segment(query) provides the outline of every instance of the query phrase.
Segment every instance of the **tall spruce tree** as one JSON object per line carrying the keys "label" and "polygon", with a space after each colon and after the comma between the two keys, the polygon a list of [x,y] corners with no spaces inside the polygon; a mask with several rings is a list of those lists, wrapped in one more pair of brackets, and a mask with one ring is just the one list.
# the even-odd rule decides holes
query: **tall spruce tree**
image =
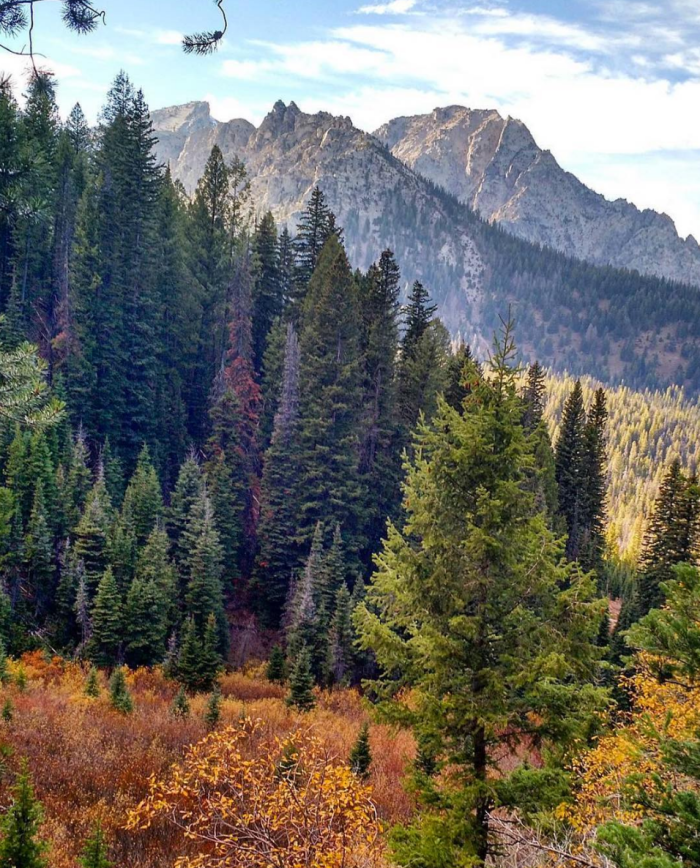
{"label": "tall spruce tree", "polygon": [[671,464],[661,485],[644,543],[641,561],[635,614],[638,618],[647,614],[650,610],[661,606],[664,598],[662,585],[672,579],[674,566],[683,563],[692,564],[696,562],[700,540],[700,526],[698,516],[700,505],[700,489],[695,478],[684,475],[679,459],[675,459]]}
{"label": "tall spruce tree", "polygon": [[277,627],[289,589],[291,579],[301,561],[302,549],[294,543],[297,526],[297,513],[295,500],[298,469],[296,465],[298,453],[299,389],[300,361],[299,344],[294,326],[289,322],[287,329],[283,383],[270,446],[265,456],[261,487],[260,521],[258,530],[259,546],[255,566],[253,591],[256,597],[256,607],[263,615],[267,623]]}
{"label": "tall spruce tree", "polygon": [[[488,374],[467,397],[463,414],[441,401],[434,426],[422,426],[417,434],[416,457],[409,466],[405,490],[406,521],[403,530],[391,526],[366,598],[355,614],[363,646],[374,651],[381,673],[374,686],[398,720],[411,724],[419,740],[430,738],[442,779],[418,786],[426,797],[427,817],[397,836],[395,856],[400,864],[410,864],[426,846],[433,854],[433,864],[484,864],[494,850],[489,818],[494,803],[513,804],[522,788],[508,786],[522,774],[527,775],[529,792],[546,785],[580,738],[590,732],[604,696],[593,684],[599,654],[595,643],[603,602],[594,600],[592,583],[571,564],[562,564],[560,547],[522,482],[533,463],[531,443],[523,428],[511,329],[508,324],[489,364]],[[546,745],[550,767],[539,772],[523,768],[508,772],[494,768],[493,757],[515,749],[509,734],[521,731]],[[401,700],[409,688],[410,703]]]}
{"label": "tall spruce tree", "polygon": [[24,760],[12,792],[12,802],[0,822],[0,868],[46,868],[48,862],[45,856],[46,844],[39,839],[39,831],[43,817],[42,807],[36,798],[26,762]]}
{"label": "tall spruce tree", "polygon": [[99,584],[91,610],[91,633],[87,648],[89,659],[96,665],[102,667],[111,667],[119,661],[124,635],[124,616],[122,599],[112,571],[108,566]]}
{"label": "tall spruce tree", "polygon": [[189,241],[189,268],[197,288],[199,334],[196,364],[186,385],[189,431],[195,442],[202,443],[206,430],[206,410],[210,388],[224,350],[220,322],[225,321],[226,291],[230,262],[230,173],[219,147],[214,145],[190,206]]}
{"label": "tall spruce tree", "polygon": [[555,449],[556,480],[558,485],[559,508],[565,522],[567,535],[566,554],[570,559],[576,559],[580,555],[582,535],[585,524],[585,446],[586,417],[581,382],[577,380],[571,393],[565,403],[558,438]]}
{"label": "tall spruce tree", "polygon": [[597,388],[588,414],[584,434],[584,459],[583,474],[584,482],[583,531],[580,556],[581,564],[584,570],[601,570],[605,545],[608,478],[607,455],[607,434],[606,430],[608,417],[606,394],[602,388]]}
{"label": "tall spruce tree", "polygon": [[304,325],[300,338],[300,416],[299,420],[298,537],[302,543],[310,541],[317,523],[321,520],[333,526],[338,522],[343,529],[347,557],[356,562],[365,542],[363,537],[364,517],[363,513],[364,493],[359,467],[359,453],[362,430],[362,388],[359,337],[359,305],[358,292],[344,250],[335,236],[331,236],[324,246],[308,288],[303,314]]}
{"label": "tall spruce tree", "polygon": [[268,211],[263,217],[257,227],[253,239],[253,250],[255,275],[253,290],[252,323],[252,348],[254,365],[257,372],[261,372],[268,336],[275,321],[281,316],[284,305],[284,290],[281,282],[278,239],[276,226],[272,213]]}
{"label": "tall spruce tree", "polygon": [[371,491],[366,530],[369,551],[375,551],[384,531],[387,516],[394,515],[400,499],[400,467],[396,410],[396,365],[399,345],[398,334],[400,271],[392,251],[385,249],[377,263],[359,283],[362,317],[361,350],[363,361],[363,428],[360,452],[360,472],[364,475],[367,492]]}
{"label": "tall spruce tree", "polygon": [[307,287],[318,262],[321,252],[330,234],[331,226],[330,217],[331,213],[324,194],[317,185],[313,190],[304,212],[297,225],[297,233],[294,241],[296,265],[295,271],[293,309],[296,316],[300,313]]}

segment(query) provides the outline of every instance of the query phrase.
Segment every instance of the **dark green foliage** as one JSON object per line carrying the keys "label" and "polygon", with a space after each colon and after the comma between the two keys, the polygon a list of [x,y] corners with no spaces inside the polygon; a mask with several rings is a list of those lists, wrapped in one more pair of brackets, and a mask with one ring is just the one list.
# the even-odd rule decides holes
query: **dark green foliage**
{"label": "dark green foliage", "polygon": [[350,767],[355,774],[362,779],[365,780],[369,777],[372,760],[371,751],[369,741],[369,725],[365,722],[360,731],[358,737],[351,751],[349,758]]}
{"label": "dark green foliage", "polygon": [[9,697],[4,700],[1,713],[0,711],[3,722],[8,724],[11,723],[14,717],[14,707],[12,702]]}
{"label": "dark green foliage", "polygon": [[267,212],[257,226],[253,239],[253,250],[255,262],[255,276],[253,292],[253,308],[252,312],[253,330],[252,338],[254,363],[257,371],[261,371],[269,334],[274,322],[281,316],[285,299],[280,273],[280,260],[276,225],[271,212]]}
{"label": "dark green foliage", "polygon": [[[409,725],[434,744],[433,762],[452,771],[444,780],[416,781],[427,812],[408,832],[398,855],[406,865],[433,849],[436,858],[424,864],[483,864],[492,853],[489,813],[510,775],[492,770],[489,758],[508,744],[508,732],[524,727],[547,746],[547,764],[562,769],[578,742],[594,733],[605,693],[594,686],[601,654],[595,643],[604,603],[595,599],[591,581],[573,564],[562,562],[560,546],[523,482],[533,466],[532,442],[523,426],[523,405],[517,390],[518,373],[510,323],[489,364],[489,373],[466,398],[463,413],[441,402],[433,426],[421,426],[405,486],[406,521],[402,530],[390,525],[365,602],[355,610],[362,646],[375,652],[380,675],[372,684],[391,718]],[[410,704],[392,701],[403,688],[412,690]]]}
{"label": "dark green foliage", "polygon": [[221,668],[221,658],[217,648],[218,637],[216,623],[212,614],[208,619],[203,631],[198,630],[195,620],[191,616],[187,621],[184,627],[177,669],[177,678],[186,689],[192,692],[203,692],[210,691],[215,683]]}
{"label": "dark green foliage", "polygon": [[638,616],[644,615],[652,609],[660,606],[663,601],[662,584],[671,580],[673,567],[681,563],[693,563],[697,551],[700,531],[699,519],[700,507],[700,489],[694,476],[688,477],[682,471],[680,463],[676,458],[671,464],[666,476],[661,485],[644,543],[637,593]]}
{"label": "dark green foliage", "polygon": [[221,711],[222,697],[219,685],[215,684],[207,704],[204,719],[206,724],[209,729],[214,729],[219,723],[221,716]]}
{"label": "dark green foliage", "polygon": [[96,666],[109,667],[118,659],[124,636],[124,616],[122,599],[112,570],[109,566],[100,581],[90,614],[91,626],[91,633],[87,648],[87,652],[90,659]]}
{"label": "dark green foliage", "polygon": [[337,592],[334,603],[334,612],[330,626],[329,643],[329,676],[333,683],[342,685],[350,683],[354,677],[354,670],[356,658],[355,647],[356,636],[352,621],[353,602],[346,585],[342,584]]}
{"label": "dark green foliage", "polygon": [[378,261],[358,283],[362,321],[360,344],[363,366],[362,402],[363,412],[359,468],[369,495],[368,514],[366,520],[366,532],[369,551],[375,551],[383,534],[387,517],[395,515],[400,499],[400,441],[397,420],[397,370],[400,272],[392,251],[385,250]]}
{"label": "dark green foliage", "polygon": [[576,381],[572,392],[565,405],[555,452],[556,479],[559,487],[559,507],[566,524],[567,538],[566,555],[572,559],[577,558],[580,552],[580,544],[584,518],[585,477],[584,440],[586,421],[586,416],[581,385],[580,381]]}
{"label": "dark green foliage", "polygon": [[117,711],[123,714],[130,714],[133,710],[133,701],[126,682],[124,667],[118,666],[111,675],[109,683],[109,696],[111,706]]}
{"label": "dark green foliage", "polygon": [[316,699],[313,691],[314,679],[311,668],[311,658],[307,647],[302,647],[296,656],[289,679],[289,693],[286,701],[288,705],[297,709],[302,712],[310,711],[316,705]]}
{"label": "dark green foliage", "polygon": [[84,691],[86,695],[92,698],[97,698],[100,694],[100,687],[98,669],[93,665],[90,669],[85,684]]}
{"label": "dark green foliage", "polygon": [[294,241],[296,264],[294,276],[293,315],[299,316],[303,306],[307,288],[318,262],[322,249],[330,236],[335,222],[322,191],[317,185],[312,192],[304,212],[297,226],[297,233]]}
{"label": "dark green foliage", "polygon": [[271,651],[266,670],[266,676],[271,682],[282,684],[286,681],[288,672],[286,659],[283,650],[279,645],[274,645]]}
{"label": "dark green foliage", "polygon": [[8,661],[5,643],[1,638],[0,641],[0,684],[3,685],[9,681],[10,677],[8,670]]}
{"label": "dark green foliage", "polygon": [[108,858],[108,850],[106,838],[99,823],[94,829],[92,833],[85,843],[82,854],[79,861],[82,868],[113,868],[114,864]]}
{"label": "dark green foliage", "polygon": [[335,236],[331,236],[324,246],[309,285],[304,307],[303,328],[300,337],[300,380],[304,385],[300,398],[298,467],[298,536],[302,542],[309,544],[317,522],[321,520],[333,526],[338,522],[343,529],[346,555],[351,562],[357,558],[364,544],[362,532],[364,493],[359,474],[359,450],[362,427],[361,407],[362,395],[358,291],[343,248]]}
{"label": "dark green foliage", "polygon": [[[665,782],[655,775],[650,778],[642,773],[634,774],[622,783],[623,802],[644,807],[643,821],[634,827],[615,822],[604,825],[597,835],[600,851],[618,868],[636,868],[643,865],[652,868],[678,868],[682,865],[695,865],[700,859],[700,798],[697,791],[700,778],[700,742],[697,737],[684,740],[674,738],[670,730],[657,731],[650,727],[647,736],[661,756],[667,773]],[[627,632],[627,642],[633,649],[647,652],[660,680],[672,680],[680,692],[694,689],[700,669],[700,631],[697,614],[700,603],[700,573],[687,563],[671,569],[672,579],[662,583],[660,590],[665,600],[665,608],[652,610]]]}
{"label": "dark green foliage", "polygon": [[606,441],[606,429],[608,416],[605,391],[600,387],[596,392],[588,414],[584,434],[584,500],[583,504],[584,528],[581,544],[580,560],[583,570],[597,569],[600,573],[605,545],[605,536],[608,475]]}
{"label": "dark green foliage", "polygon": [[287,326],[286,347],[284,357],[284,372],[271,442],[265,457],[261,488],[261,500],[258,533],[259,545],[254,574],[254,590],[258,609],[273,627],[278,624],[293,575],[300,563],[302,550],[295,539],[298,523],[297,497],[300,493],[298,488],[299,420],[299,343],[292,323]]}
{"label": "dark green foliage", "polygon": [[190,705],[184,687],[182,685],[174,698],[171,707],[171,711],[174,716],[184,718],[189,716],[190,710]]}
{"label": "dark green foliage", "polygon": [[471,389],[482,373],[480,367],[474,358],[468,344],[461,343],[448,361],[446,375],[446,382],[444,397],[449,406],[460,411],[464,401]]}
{"label": "dark green foliage", "polygon": [[41,806],[36,798],[25,760],[12,791],[12,802],[0,822],[0,868],[46,868],[48,862],[44,855],[47,846],[39,839],[39,831],[43,817]]}

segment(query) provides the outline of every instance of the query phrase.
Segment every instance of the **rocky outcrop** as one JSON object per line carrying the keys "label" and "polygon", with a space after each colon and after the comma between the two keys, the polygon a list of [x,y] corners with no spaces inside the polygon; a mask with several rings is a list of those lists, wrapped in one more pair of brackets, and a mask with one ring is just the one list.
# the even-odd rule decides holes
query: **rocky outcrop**
{"label": "rocky outcrop", "polygon": [[609,201],[580,182],[574,175],[563,170],[549,151],[540,149],[524,123],[509,117],[504,118],[494,111],[475,111],[459,106],[435,109],[431,114],[397,118],[374,132],[399,160],[452,193],[488,220],[529,241],[552,247],[569,255],[598,264],[606,264],[700,285],[700,248],[693,237],[680,239],[673,222],[667,215],[640,209],[623,199]]}
{"label": "rocky outcrop", "polygon": [[[478,296],[483,263],[469,231],[450,218],[445,206],[426,181],[394,157],[376,138],[354,127],[349,117],[337,117],[327,113],[305,114],[292,101],[288,106],[279,101],[257,128],[242,119],[225,123],[203,122],[210,113],[206,102],[156,111],[151,114],[158,139],[157,154],[191,193],[194,189],[214,144],[218,144],[228,162],[234,155],[244,161],[250,178],[253,199],[257,212],[272,211],[278,223],[294,227],[315,185],[321,186],[344,231],[349,257],[354,266],[367,268],[387,245],[395,251],[407,285],[417,278],[429,283],[450,326],[462,329]],[[182,118],[182,128],[177,127],[177,118]]]}

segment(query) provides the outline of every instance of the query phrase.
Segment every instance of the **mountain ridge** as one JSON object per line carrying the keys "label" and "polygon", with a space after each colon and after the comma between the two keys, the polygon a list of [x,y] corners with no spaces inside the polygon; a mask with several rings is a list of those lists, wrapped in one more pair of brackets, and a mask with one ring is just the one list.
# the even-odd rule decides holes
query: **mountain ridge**
{"label": "mountain ridge", "polygon": [[[192,192],[214,144],[219,145],[227,162],[235,155],[247,165],[254,203],[260,214],[270,209],[278,223],[294,228],[314,187],[319,185],[345,231],[345,245],[352,265],[365,270],[384,248],[392,248],[402,269],[404,293],[415,279],[430,288],[447,328],[483,350],[510,305],[518,318],[520,345],[526,358],[537,358],[556,369],[589,373],[611,383],[625,379],[644,386],[676,383],[700,390],[700,294],[696,287],[603,264],[592,264],[507,231],[503,223],[492,224],[439,183],[410,166],[378,138],[353,126],[351,119],[322,112],[307,115],[295,104],[278,101],[257,128],[247,121],[212,122],[206,103],[195,103],[153,112],[158,156]],[[481,202],[502,200],[520,164],[512,158],[501,173],[492,156],[512,157],[512,149],[496,148],[504,132],[496,112],[477,116],[488,134],[469,141],[469,162],[485,177],[489,168],[496,180],[480,183]],[[523,125],[513,122],[506,133],[522,142],[529,135]],[[532,165],[531,153],[519,156],[525,168]]]}

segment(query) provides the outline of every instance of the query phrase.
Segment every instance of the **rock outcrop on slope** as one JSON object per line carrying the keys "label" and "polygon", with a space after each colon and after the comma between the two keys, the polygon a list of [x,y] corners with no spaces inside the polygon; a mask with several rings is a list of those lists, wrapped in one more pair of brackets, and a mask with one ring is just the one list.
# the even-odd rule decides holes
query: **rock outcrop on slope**
{"label": "rock outcrop on slope", "polygon": [[483,263],[469,231],[452,220],[429,184],[393,156],[376,138],[355,128],[350,119],[321,112],[313,115],[302,112],[292,101],[288,106],[279,100],[257,128],[246,121],[234,120],[224,124],[206,120],[210,112],[206,102],[152,112],[153,121],[158,140],[157,153],[189,192],[193,192],[214,144],[218,144],[228,161],[235,155],[244,161],[250,178],[253,198],[257,211],[271,210],[279,223],[294,227],[315,185],[320,185],[345,232],[346,245],[352,264],[366,269],[386,246],[392,247],[400,263],[407,283],[419,278],[431,286],[451,327],[458,329],[471,319],[470,303],[476,299]]}
{"label": "rock outcrop on slope", "polygon": [[526,240],[549,246],[586,261],[625,268],[700,285],[700,248],[693,237],[681,239],[670,217],[651,210],[642,210],[623,199],[609,201],[580,182],[574,175],[563,170],[549,151],[540,149],[524,123],[493,111],[475,111],[459,106],[435,109],[431,114],[395,118],[374,133],[401,161],[459,198],[487,220]]}
{"label": "rock outcrop on slope", "polygon": [[589,373],[609,381],[642,385],[683,384],[700,392],[700,269],[695,241],[679,239],[670,220],[653,212],[641,212],[625,202],[609,203],[560,169],[550,154],[540,151],[524,125],[493,112],[450,108],[424,117],[398,119],[372,135],[355,128],[348,117],[304,113],[293,103],[277,102],[258,128],[243,119],[222,123],[212,120],[207,103],[195,103],[153,112],[158,154],[191,194],[216,143],[228,161],[237,156],[247,165],[256,213],[271,210],[277,221],[293,231],[315,185],[320,186],[344,231],[345,245],[353,266],[365,269],[389,246],[401,265],[404,292],[415,279],[429,287],[445,325],[483,350],[510,307],[517,318],[519,345],[525,354],[557,369]]}

